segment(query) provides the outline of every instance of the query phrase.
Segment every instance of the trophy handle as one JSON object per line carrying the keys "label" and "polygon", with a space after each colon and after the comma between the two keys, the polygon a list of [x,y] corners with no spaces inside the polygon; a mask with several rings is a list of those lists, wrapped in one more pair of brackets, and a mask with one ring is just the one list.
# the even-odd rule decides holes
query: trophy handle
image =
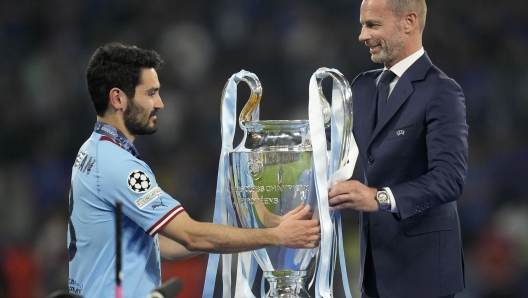
{"label": "trophy handle", "polygon": [[240,76],[235,77],[235,81],[237,84],[242,81],[246,82],[250,88],[251,92],[250,96],[248,101],[241,111],[239,118],[239,125],[243,130],[242,122],[259,120],[259,105],[261,100],[262,94],[262,87],[260,82],[256,75],[246,72]]}
{"label": "trophy handle", "polygon": [[329,75],[325,73],[326,75],[322,77],[317,77],[316,75],[319,97],[322,109],[323,118],[324,124],[325,129],[329,127],[330,127],[331,121],[331,107],[322,90],[322,80]]}
{"label": "trophy handle", "polygon": [[327,100],[322,91],[322,86],[321,84],[323,79],[329,76],[333,79],[339,90],[343,99],[342,108],[344,122],[343,123],[343,129],[342,144],[343,146],[340,153],[338,167],[339,168],[348,162],[346,159],[351,149],[349,140],[352,136],[352,125],[353,121],[352,112],[352,93],[350,85],[347,79],[340,73],[331,69],[321,68],[315,74],[317,81],[318,89],[323,112],[324,125],[326,129],[330,126],[332,113],[330,105]]}

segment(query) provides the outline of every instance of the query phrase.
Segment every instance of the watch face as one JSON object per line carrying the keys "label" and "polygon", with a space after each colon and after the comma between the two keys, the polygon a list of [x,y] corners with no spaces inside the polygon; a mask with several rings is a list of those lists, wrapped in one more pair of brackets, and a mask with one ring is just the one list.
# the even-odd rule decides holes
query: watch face
{"label": "watch face", "polygon": [[389,201],[388,195],[385,191],[381,191],[377,193],[377,198],[380,202],[385,203]]}

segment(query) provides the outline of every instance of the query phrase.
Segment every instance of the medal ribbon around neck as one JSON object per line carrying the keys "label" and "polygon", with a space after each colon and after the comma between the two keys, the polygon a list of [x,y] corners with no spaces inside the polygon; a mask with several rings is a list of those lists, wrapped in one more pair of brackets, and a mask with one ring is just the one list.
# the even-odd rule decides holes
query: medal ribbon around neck
{"label": "medal ribbon around neck", "polygon": [[118,145],[125,150],[132,154],[135,158],[141,159],[139,154],[136,148],[130,140],[122,133],[118,129],[113,126],[100,121],[97,121],[94,127],[94,132],[101,134],[110,138]]}

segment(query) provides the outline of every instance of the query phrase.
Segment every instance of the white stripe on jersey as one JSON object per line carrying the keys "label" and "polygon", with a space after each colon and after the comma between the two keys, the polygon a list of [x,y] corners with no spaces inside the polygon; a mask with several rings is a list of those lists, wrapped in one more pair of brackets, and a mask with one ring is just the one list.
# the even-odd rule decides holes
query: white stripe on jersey
{"label": "white stripe on jersey", "polygon": [[177,215],[181,212],[185,210],[183,208],[181,205],[176,207],[172,210],[168,212],[166,216],[163,217],[150,228],[147,232],[150,236],[154,236],[156,234],[171,220]]}

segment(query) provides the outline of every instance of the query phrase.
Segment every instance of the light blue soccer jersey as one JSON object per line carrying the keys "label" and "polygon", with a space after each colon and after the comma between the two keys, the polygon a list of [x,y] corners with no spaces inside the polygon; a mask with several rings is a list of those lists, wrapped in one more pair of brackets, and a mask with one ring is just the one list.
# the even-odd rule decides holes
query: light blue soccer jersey
{"label": "light blue soccer jersey", "polygon": [[[70,219],[68,229],[68,245],[70,257],[69,268],[69,291],[81,295],[86,298],[115,297],[116,236],[115,225],[115,207],[117,199],[122,201],[122,269],[123,275],[122,284],[124,298],[143,298],[161,283],[160,256],[157,233],[183,210],[180,203],[160,189],[151,170],[147,164],[134,156],[135,148],[121,133],[111,126],[98,122],[94,132],[81,148],[73,166],[70,195]],[[132,146],[133,151],[127,150],[127,146]]]}

